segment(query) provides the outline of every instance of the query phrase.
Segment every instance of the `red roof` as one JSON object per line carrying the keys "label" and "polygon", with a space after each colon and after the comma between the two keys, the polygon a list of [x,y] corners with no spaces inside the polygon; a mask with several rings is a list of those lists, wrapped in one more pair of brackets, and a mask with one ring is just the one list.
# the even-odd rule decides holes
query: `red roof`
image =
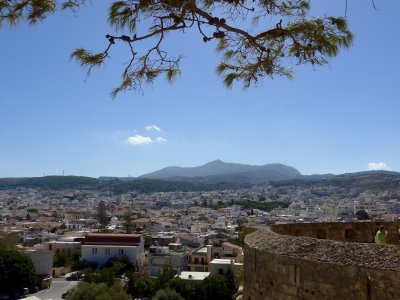
{"label": "red roof", "polygon": [[91,244],[94,245],[110,245],[114,244],[119,245],[137,245],[140,243],[141,239],[141,235],[135,234],[114,234],[92,233],[88,233],[85,237],[83,243],[85,245]]}

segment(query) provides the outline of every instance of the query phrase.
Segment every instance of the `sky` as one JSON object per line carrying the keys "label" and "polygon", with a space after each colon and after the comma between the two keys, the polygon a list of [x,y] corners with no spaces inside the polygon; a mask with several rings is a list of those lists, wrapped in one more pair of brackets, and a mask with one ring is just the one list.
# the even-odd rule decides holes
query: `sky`
{"label": "sky", "polygon": [[[380,169],[400,171],[400,92],[400,41],[398,37],[400,0],[375,0],[377,11],[371,1],[348,0],[347,12],[348,25],[354,34],[354,45],[349,49],[341,51],[326,67],[297,67],[293,79],[280,78],[266,79],[258,86],[245,91],[239,85],[227,90],[214,70],[220,58],[211,42],[205,44],[197,34],[169,36],[168,50],[175,54],[183,54],[182,74],[172,85],[163,79],[157,80],[154,85],[144,86],[143,93],[125,92],[112,99],[109,92],[118,85],[127,53],[120,47],[111,53],[112,60],[99,69],[93,70],[89,79],[79,64],[69,59],[71,52],[78,46],[100,51],[106,46],[105,33],[115,33],[106,22],[107,1],[94,1],[75,15],[69,12],[61,12],[34,26],[23,24],[11,29],[6,24],[0,30],[0,177],[32,177],[48,175],[115,176],[136,176],[170,166],[198,166],[216,159],[228,162],[261,165],[271,163],[282,163],[296,168],[303,174],[344,173]],[[315,16],[323,14],[343,16],[345,11],[345,0],[312,1]]]}

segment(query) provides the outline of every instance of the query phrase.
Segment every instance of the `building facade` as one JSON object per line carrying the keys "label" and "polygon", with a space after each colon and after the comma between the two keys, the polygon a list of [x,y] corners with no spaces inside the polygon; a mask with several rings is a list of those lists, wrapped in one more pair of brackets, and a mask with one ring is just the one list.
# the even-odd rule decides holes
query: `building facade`
{"label": "building facade", "polygon": [[136,234],[112,234],[92,233],[88,233],[83,241],[81,259],[95,264],[99,267],[103,266],[109,259],[119,255],[126,255],[135,266],[140,267],[143,265],[144,257],[144,241],[142,235]]}

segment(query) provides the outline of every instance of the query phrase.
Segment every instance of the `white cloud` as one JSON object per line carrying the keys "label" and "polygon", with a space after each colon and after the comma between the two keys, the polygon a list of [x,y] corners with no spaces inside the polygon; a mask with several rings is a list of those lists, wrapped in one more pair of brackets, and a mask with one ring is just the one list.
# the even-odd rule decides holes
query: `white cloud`
{"label": "white cloud", "polygon": [[154,125],[149,125],[144,128],[148,131],[149,131],[153,130],[159,132],[161,131],[160,127],[157,127],[159,126],[152,124]]}
{"label": "white cloud", "polygon": [[368,169],[371,170],[390,170],[390,169],[387,165],[386,163],[382,162],[374,163],[373,161],[372,163],[368,163]]}
{"label": "white cloud", "polygon": [[162,137],[157,137],[156,140],[158,143],[164,143],[168,141],[168,140]]}
{"label": "white cloud", "polygon": [[134,145],[138,145],[149,144],[153,142],[153,140],[149,137],[138,135],[133,135],[135,136],[128,137],[127,142],[130,144]]}

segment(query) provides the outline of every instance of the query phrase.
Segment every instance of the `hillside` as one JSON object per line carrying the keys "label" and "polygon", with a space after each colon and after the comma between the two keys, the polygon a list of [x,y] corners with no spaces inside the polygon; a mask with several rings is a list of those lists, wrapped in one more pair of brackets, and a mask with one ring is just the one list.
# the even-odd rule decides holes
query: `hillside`
{"label": "hillside", "polygon": [[221,182],[213,184],[201,183],[196,183],[181,181],[173,181],[153,179],[135,179],[129,181],[123,182],[116,184],[112,187],[112,191],[117,194],[126,193],[126,192],[135,191],[141,193],[159,192],[190,191],[205,191],[222,190],[229,189],[248,188],[252,186],[250,185],[233,183],[227,182]]}
{"label": "hillside", "polygon": [[312,186],[317,188],[322,187],[330,187],[343,188],[348,190],[353,189],[368,190],[374,192],[386,191],[388,192],[397,190],[400,185],[400,173],[396,172],[382,171],[367,171],[365,172],[348,173],[339,175],[331,175],[324,177],[319,177],[321,178],[303,176],[300,178],[292,180],[288,180],[273,182],[270,184],[276,187],[292,186],[299,187],[308,187]]}
{"label": "hillside", "polygon": [[43,177],[19,178],[0,178],[0,190],[8,189],[21,188],[21,187],[28,188],[55,189],[53,190],[66,189],[91,189],[96,188],[98,184],[98,180],[94,178],[81,176],[45,176]]}
{"label": "hillside", "polygon": [[140,176],[140,178],[157,179],[172,179],[187,180],[197,182],[232,182],[253,184],[268,181],[272,181],[287,180],[297,178],[302,175],[299,171],[292,167],[281,164],[267,164],[262,166],[241,164],[231,163],[227,163],[220,160],[216,160],[197,167],[167,167],[157,171]]}
{"label": "hillside", "polygon": [[0,178],[0,190],[4,190],[22,188],[36,188],[53,190],[74,189],[106,191],[110,190],[117,194],[134,191],[141,193],[161,192],[182,191],[207,191],[228,189],[245,188],[251,187],[251,185],[226,182],[219,182],[214,184],[202,183],[195,183],[184,181],[173,181],[150,179],[128,179],[109,178],[108,180],[77,176],[44,176],[46,177],[22,178]]}
{"label": "hillside", "polygon": [[[257,184],[267,184],[277,187],[310,187],[321,188],[323,193],[325,188],[329,187],[338,188],[349,190],[354,189],[374,191],[374,192],[385,191],[389,192],[397,190],[400,185],[400,173],[394,172],[373,171],[352,173],[337,175],[328,174],[324,175],[300,176],[287,180],[265,180],[266,176],[261,168],[258,176],[258,171],[237,173],[204,177],[175,177],[174,180],[139,178],[105,178],[98,179],[89,177],[77,176],[51,176],[27,178],[0,178],[0,190],[5,190],[21,188],[36,188],[52,190],[73,189],[105,191],[111,191],[117,194],[135,191],[141,193],[161,192],[184,191],[206,191],[230,189],[249,188]],[[274,175],[277,179],[279,173],[275,171]],[[286,174],[283,174],[281,178],[285,178]]]}

